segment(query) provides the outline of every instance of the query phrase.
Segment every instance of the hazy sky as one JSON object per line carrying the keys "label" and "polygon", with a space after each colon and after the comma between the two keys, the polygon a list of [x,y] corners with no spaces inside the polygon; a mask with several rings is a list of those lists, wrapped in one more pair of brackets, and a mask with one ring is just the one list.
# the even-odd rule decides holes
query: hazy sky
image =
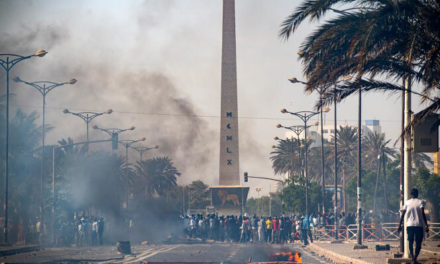
{"label": "hazy sky", "polygon": [[[136,130],[120,136],[121,139],[147,138],[145,145],[161,145],[156,154],[170,156],[183,174],[179,182],[186,183],[198,178],[209,184],[218,184],[221,42],[222,0],[155,0],[117,1],[103,0],[41,1],[0,0],[0,53],[16,53],[24,55],[43,48],[49,52],[44,58],[34,58],[16,65],[10,77],[18,76],[27,81],[47,80],[60,82],[75,77],[79,82],[73,86],[58,87],[47,96],[47,123],[55,127],[46,137],[50,145],[62,138],[72,137],[76,140],[85,139],[85,125],[79,118],[61,113],[64,108],[74,111],[103,111],[109,108],[115,110],[112,115],[99,117],[92,122],[98,126],[125,128],[135,124]],[[285,131],[274,127],[278,122],[287,125],[301,124],[298,120],[280,113],[280,109],[284,107],[291,111],[312,110],[317,96],[303,94],[303,87],[289,83],[287,79],[294,76],[302,79],[302,70],[296,54],[303,39],[314,30],[313,24],[305,23],[287,42],[277,37],[281,22],[294,10],[301,0],[236,0],[236,14],[240,158],[240,179],[244,171],[256,176],[274,177],[269,158],[274,136],[283,136]],[[387,137],[395,140],[400,132],[400,96],[380,93],[371,93],[363,97],[363,119],[378,119]],[[12,84],[13,98],[11,106],[41,113],[41,96],[34,90],[21,84]],[[357,112],[357,96],[339,104],[338,117],[341,123],[356,124]],[[261,186],[266,194],[272,182],[251,180],[251,196],[256,195],[254,187]],[[91,129],[91,139],[101,139],[106,135]],[[326,124],[333,123],[333,111],[326,116]],[[1,94],[5,92],[3,72],[1,78]],[[129,159],[138,159],[138,154],[132,151]],[[154,156],[152,151],[143,157]],[[418,104],[418,99],[414,97],[414,105]]]}

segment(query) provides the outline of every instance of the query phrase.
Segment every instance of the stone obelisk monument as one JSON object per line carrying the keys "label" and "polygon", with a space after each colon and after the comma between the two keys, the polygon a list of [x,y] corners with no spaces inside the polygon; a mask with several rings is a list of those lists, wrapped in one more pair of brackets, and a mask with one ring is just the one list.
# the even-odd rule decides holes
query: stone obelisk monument
{"label": "stone obelisk monument", "polygon": [[236,54],[235,14],[235,0],[223,0],[223,17],[222,40],[221,90],[221,102],[220,147],[219,186],[211,187],[213,205],[218,211],[226,213],[243,213],[244,205],[248,192],[249,188],[240,186],[239,161],[238,119],[237,94],[237,77]]}
{"label": "stone obelisk monument", "polygon": [[235,0],[223,0],[223,14],[222,47],[221,83],[221,119],[220,142],[220,158],[219,185],[240,185],[239,168],[239,148],[238,133],[237,104],[237,87],[236,46],[235,23]]}

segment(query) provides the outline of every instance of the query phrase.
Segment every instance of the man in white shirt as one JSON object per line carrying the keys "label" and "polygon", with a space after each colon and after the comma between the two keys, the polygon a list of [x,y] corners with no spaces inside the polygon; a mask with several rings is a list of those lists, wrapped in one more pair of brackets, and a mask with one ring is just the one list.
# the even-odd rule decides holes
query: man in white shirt
{"label": "man in white shirt", "polygon": [[[407,230],[409,245],[409,252],[412,259],[413,263],[418,263],[417,258],[420,252],[423,238],[423,226],[425,226],[425,231],[428,233],[429,229],[425,213],[424,212],[424,204],[422,200],[418,199],[418,190],[414,188],[411,191],[412,198],[406,201],[402,209],[401,208],[402,214],[398,229],[399,233],[402,229],[402,225],[404,220],[405,214],[407,214],[407,220],[406,222],[407,226]],[[412,247],[415,239],[416,244],[415,251],[415,255]]]}

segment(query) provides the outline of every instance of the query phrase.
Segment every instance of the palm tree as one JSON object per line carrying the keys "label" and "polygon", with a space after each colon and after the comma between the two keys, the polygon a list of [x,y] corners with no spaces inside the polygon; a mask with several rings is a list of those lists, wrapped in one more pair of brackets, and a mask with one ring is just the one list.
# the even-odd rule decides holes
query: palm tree
{"label": "palm tree", "polygon": [[[375,161],[377,170],[373,202],[373,211],[375,215],[376,213],[377,195],[379,183],[382,159],[386,159],[386,156],[393,157],[395,156],[395,151],[387,146],[391,140],[385,140],[385,134],[376,132],[371,133],[367,133],[364,143],[366,152],[368,156],[367,161],[369,161],[371,168]],[[385,206],[387,207],[386,191],[384,193],[385,197],[384,198]],[[384,190],[386,190],[386,178],[384,181]]]}
{"label": "palm tree", "polygon": [[[134,181],[133,186],[137,193],[143,194],[144,198],[151,198],[156,196],[160,196],[164,195],[167,191],[171,189],[177,185],[177,177],[180,176],[180,172],[175,168],[171,160],[167,157],[158,157],[143,161],[138,161],[135,167],[136,177]],[[140,190],[139,188],[145,188],[144,190]]]}
{"label": "palm tree", "polygon": [[[356,153],[357,132],[356,128],[349,126],[340,126],[336,133],[338,140],[337,144],[338,150],[338,158],[337,156],[339,166],[338,166],[342,173],[341,182],[342,180],[343,191],[342,189],[343,208],[344,212],[347,212],[348,204],[348,198],[346,194],[346,189],[348,181],[350,181],[353,176],[355,171]],[[334,152],[330,152],[328,156],[329,161],[334,161]],[[335,138],[332,138],[333,143]]]}
{"label": "palm tree", "polygon": [[[300,57],[304,64],[304,71],[308,79],[307,90],[323,89],[322,85],[327,88],[343,76],[348,75],[358,75],[354,80],[346,83],[339,92],[336,100],[341,100],[354,92],[362,90],[377,90],[394,91],[404,89],[392,83],[374,80],[375,76],[389,76],[396,80],[411,78],[423,83],[425,87],[422,93],[424,100],[433,89],[439,88],[440,75],[432,76],[440,71],[440,34],[438,30],[440,23],[440,4],[435,1],[414,0],[398,1],[388,0],[366,1],[319,1],[307,0],[296,11],[283,22],[280,33],[282,37],[288,38],[306,18],[317,21],[331,11],[336,12],[338,16],[327,21],[303,43]],[[434,111],[440,109],[440,99],[436,98],[429,106],[422,111],[422,118]],[[333,99],[333,90],[324,97],[322,103],[326,104]],[[344,10],[338,10],[333,7],[340,5],[352,7]]]}
{"label": "palm tree", "polygon": [[[269,154],[271,154],[272,166],[276,174],[288,174],[290,179],[295,181],[294,176],[302,175],[304,167],[303,156],[304,140],[300,140],[293,138],[290,138],[279,140],[277,145],[273,146],[274,150]],[[311,144],[309,140],[308,146]]]}
{"label": "palm tree", "polygon": [[[9,190],[9,219],[13,226],[18,226],[19,222],[26,223],[33,221],[38,214],[39,200],[34,197],[40,197],[39,181],[35,176],[35,172],[40,170],[40,159],[35,154],[40,152],[36,150],[41,141],[41,127],[36,124],[38,116],[35,112],[27,114],[18,109],[16,113],[10,121],[10,131],[9,146],[9,175],[10,175],[8,188]],[[5,145],[5,118],[0,114],[0,149],[4,151]],[[5,152],[0,150],[0,161],[2,165],[5,158]],[[16,236],[16,231],[10,232],[10,240],[15,242]],[[23,225],[25,233],[28,232],[27,225]],[[2,107],[1,102],[4,99],[0,97],[0,107]],[[0,200],[3,204],[3,195]],[[0,186],[4,188],[3,182]]]}

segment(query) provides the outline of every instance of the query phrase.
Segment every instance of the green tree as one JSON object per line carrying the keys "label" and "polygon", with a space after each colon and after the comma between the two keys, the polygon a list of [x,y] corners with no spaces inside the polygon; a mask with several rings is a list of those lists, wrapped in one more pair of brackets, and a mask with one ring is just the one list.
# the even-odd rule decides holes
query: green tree
{"label": "green tree", "polygon": [[[365,167],[373,170],[376,169],[376,176],[373,203],[373,213],[376,214],[377,195],[378,191],[380,177],[381,173],[381,169],[382,161],[388,156],[393,157],[395,153],[393,149],[387,146],[391,140],[385,140],[385,134],[381,133],[373,132],[374,133],[369,132],[365,137],[364,144],[364,149],[367,157],[366,162],[367,166]],[[383,182],[384,189],[386,189],[386,177],[384,177]],[[384,192],[385,206],[387,203],[386,192]],[[373,165],[376,163],[376,166]],[[387,208],[384,209],[387,210]]]}
{"label": "green tree", "polygon": [[429,202],[431,211],[431,221],[436,222],[440,221],[439,203],[440,205],[440,178],[437,174],[431,173],[426,167],[420,167],[416,173],[413,178],[414,182],[414,186],[419,189],[421,198],[425,199]]}
{"label": "green tree", "polygon": [[177,178],[181,175],[168,157],[155,157],[157,158],[150,159],[143,161],[138,161],[135,167],[136,176],[133,183],[133,187],[136,191],[136,193],[143,193],[143,197],[147,198],[151,198],[157,196],[163,196],[170,190],[177,185]]}
{"label": "green tree", "polygon": [[[327,89],[343,77],[347,75],[357,75],[354,80],[348,81],[337,90],[330,91],[324,98],[324,105],[333,99],[333,94],[337,91],[338,101],[361,89],[366,91],[375,90],[396,91],[404,88],[391,82],[385,82],[375,77],[389,77],[397,81],[408,78],[412,78],[424,85],[422,94],[424,101],[434,89],[438,89],[440,65],[440,38],[438,29],[440,25],[440,6],[437,1],[412,0],[396,1],[389,0],[365,1],[320,1],[306,0],[283,22],[280,33],[282,37],[288,38],[306,18],[319,21],[330,12],[336,12],[336,15],[327,20],[313,33],[306,39],[301,48],[300,56],[304,64],[304,71],[308,80],[306,89],[310,91],[317,89]],[[440,99],[436,98],[422,111],[421,118],[440,109]]]}
{"label": "green tree", "polygon": [[[338,157],[337,156],[338,164],[338,174],[340,170],[341,174],[340,179],[342,183],[343,188],[342,189],[343,211],[346,212],[349,206],[348,202],[349,202],[346,191],[347,183],[355,174],[356,159],[357,147],[356,143],[357,141],[357,129],[350,126],[340,126],[336,132],[337,137]],[[334,151],[332,151],[327,156],[332,163],[334,159]],[[334,142],[334,137],[332,137],[332,142]]]}
{"label": "green tree", "polygon": [[189,184],[186,188],[188,195],[189,207],[192,209],[205,209],[211,203],[211,199],[209,190],[209,186],[200,180],[196,180]]}
{"label": "green tree", "polygon": [[[17,228],[19,224],[24,228],[24,233],[29,234],[28,225],[29,222],[34,223],[37,216],[39,216],[40,196],[41,198],[40,184],[41,148],[37,149],[41,141],[41,127],[36,124],[38,116],[35,112],[27,114],[18,109],[14,116],[10,118],[9,157],[9,183],[8,187],[9,191],[9,223],[12,228],[9,238],[10,242],[14,242],[18,239],[17,234],[18,230]],[[1,150],[0,155],[1,165],[5,162],[5,129],[5,119],[3,115],[3,107],[0,117],[0,148]],[[1,174],[3,179],[0,184],[2,190],[4,190],[4,167],[2,166]],[[4,202],[4,195],[0,198],[2,203]]]}
{"label": "green tree", "polygon": [[272,167],[274,170],[275,174],[282,174],[280,175],[288,174],[291,179],[295,175],[302,175],[303,170],[304,166],[303,157],[303,148],[302,148],[304,141],[292,138],[278,140],[277,144],[273,147],[274,149],[271,153],[270,159],[272,160]]}

